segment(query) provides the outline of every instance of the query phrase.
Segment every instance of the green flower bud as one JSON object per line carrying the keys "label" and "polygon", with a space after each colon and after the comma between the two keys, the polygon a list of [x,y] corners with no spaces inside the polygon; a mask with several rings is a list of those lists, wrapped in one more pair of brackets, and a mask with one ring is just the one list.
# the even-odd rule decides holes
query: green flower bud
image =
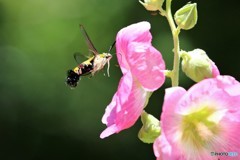
{"label": "green flower bud", "polygon": [[187,52],[183,52],[181,55],[182,59],[182,69],[185,74],[190,78],[196,82],[198,82],[206,78],[212,77],[213,76],[212,69],[212,62],[207,55],[204,50],[199,49],[195,49],[195,50]]}
{"label": "green flower bud", "polygon": [[139,139],[145,143],[153,143],[158,136],[159,136],[161,132],[160,123],[158,119],[157,119],[153,116],[149,114],[144,111],[143,112],[141,115],[141,120],[143,124],[143,125],[138,134]]}
{"label": "green flower bud", "polygon": [[187,4],[181,8],[175,13],[174,18],[176,23],[181,29],[188,30],[192,28],[196,25],[198,17],[197,10],[197,5],[196,3],[190,4],[191,3]]}
{"label": "green flower bud", "polygon": [[149,11],[155,11],[160,10],[164,1],[165,0],[144,0],[144,2],[143,2],[139,0],[140,3]]}

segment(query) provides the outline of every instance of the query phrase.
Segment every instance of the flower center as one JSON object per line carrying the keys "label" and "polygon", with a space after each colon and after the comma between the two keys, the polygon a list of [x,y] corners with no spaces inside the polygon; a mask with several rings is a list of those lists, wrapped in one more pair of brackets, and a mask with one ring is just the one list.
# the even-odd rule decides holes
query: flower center
{"label": "flower center", "polygon": [[220,131],[220,127],[221,126],[217,125],[217,122],[212,120],[213,115],[215,115],[216,111],[217,110],[213,108],[208,106],[203,106],[205,107],[201,107],[201,109],[184,116],[182,120],[181,131],[182,131],[181,140],[182,144],[183,144],[187,145],[185,147],[195,150],[210,149],[213,144],[216,137]]}

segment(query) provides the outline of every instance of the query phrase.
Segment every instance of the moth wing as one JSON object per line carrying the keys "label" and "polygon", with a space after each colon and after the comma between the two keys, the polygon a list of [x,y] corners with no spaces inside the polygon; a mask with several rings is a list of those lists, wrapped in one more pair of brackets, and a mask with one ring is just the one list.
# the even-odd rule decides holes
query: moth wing
{"label": "moth wing", "polygon": [[80,25],[80,29],[87,43],[89,50],[95,55],[99,54],[98,53],[97,49],[96,49],[88,35],[86,31],[87,30],[85,30],[83,25]]}
{"label": "moth wing", "polygon": [[83,54],[79,52],[75,52],[73,55],[75,60],[77,64],[80,64],[87,59],[91,58],[90,57],[90,56]]}

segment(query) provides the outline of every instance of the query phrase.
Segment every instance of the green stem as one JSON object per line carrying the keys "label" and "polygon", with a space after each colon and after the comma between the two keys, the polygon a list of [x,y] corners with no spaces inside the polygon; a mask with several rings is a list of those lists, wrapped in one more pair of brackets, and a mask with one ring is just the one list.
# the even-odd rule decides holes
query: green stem
{"label": "green stem", "polygon": [[178,86],[179,82],[179,68],[180,58],[179,53],[180,49],[179,44],[179,38],[178,36],[180,32],[180,28],[176,28],[171,11],[171,4],[172,0],[166,0],[166,13],[165,15],[169,23],[172,33],[174,45],[174,50],[173,48],[174,54],[174,56],[173,67],[171,79],[172,81],[172,86]]}

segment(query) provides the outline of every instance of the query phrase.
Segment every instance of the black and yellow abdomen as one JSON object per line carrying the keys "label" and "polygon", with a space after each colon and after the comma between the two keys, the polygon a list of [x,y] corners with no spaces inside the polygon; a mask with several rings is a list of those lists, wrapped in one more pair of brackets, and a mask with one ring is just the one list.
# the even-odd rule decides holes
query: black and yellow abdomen
{"label": "black and yellow abdomen", "polygon": [[67,76],[66,82],[69,86],[74,88],[75,87],[76,87],[79,80],[80,76],[84,76],[90,74],[92,72],[93,68],[93,66],[94,56],[92,57],[87,60],[83,62],[73,69],[68,71]]}

